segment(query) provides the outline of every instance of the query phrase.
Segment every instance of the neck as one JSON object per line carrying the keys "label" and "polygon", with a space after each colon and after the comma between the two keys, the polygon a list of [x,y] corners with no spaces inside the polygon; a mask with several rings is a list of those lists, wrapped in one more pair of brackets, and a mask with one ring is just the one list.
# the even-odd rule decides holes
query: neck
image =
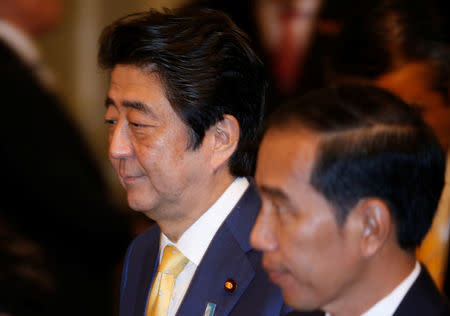
{"label": "neck", "polygon": [[395,252],[389,251],[380,254],[374,258],[370,258],[364,271],[357,283],[339,302],[333,306],[326,307],[325,310],[333,316],[356,316],[361,315],[367,311],[377,303],[392,292],[414,269],[416,259],[413,254],[397,248]]}
{"label": "neck", "polygon": [[[199,190],[198,193],[188,199],[188,205],[180,205],[180,212],[176,212],[183,215],[176,218],[162,218],[156,221],[163,233],[173,242],[177,242],[184,232],[193,224],[215,203],[231,184],[236,179],[228,172],[219,175],[218,174],[209,182],[203,185],[203,190]],[[190,210],[188,211],[181,211],[183,210]]]}

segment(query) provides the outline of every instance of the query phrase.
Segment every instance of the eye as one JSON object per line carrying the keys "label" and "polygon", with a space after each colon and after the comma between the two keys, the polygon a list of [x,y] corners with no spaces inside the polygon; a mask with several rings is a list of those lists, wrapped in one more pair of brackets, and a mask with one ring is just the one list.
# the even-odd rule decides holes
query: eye
{"label": "eye", "polygon": [[116,125],[117,124],[117,120],[109,119],[107,119],[103,120],[106,122],[104,123],[110,126]]}
{"label": "eye", "polygon": [[129,125],[133,128],[140,129],[145,128],[150,126],[146,124],[142,124],[134,122],[129,122]]}
{"label": "eye", "polygon": [[285,207],[280,204],[276,202],[274,202],[272,203],[274,210],[278,213],[284,213],[286,211]]}
{"label": "eye", "polygon": [[266,207],[270,208],[272,211],[278,213],[276,214],[282,213],[284,208],[282,206],[279,202],[274,199],[270,198],[265,198],[264,200]]}
{"label": "eye", "polygon": [[115,106],[109,105],[107,108],[106,112],[104,115],[104,123],[110,127],[117,125],[118,113],[118,112]]}

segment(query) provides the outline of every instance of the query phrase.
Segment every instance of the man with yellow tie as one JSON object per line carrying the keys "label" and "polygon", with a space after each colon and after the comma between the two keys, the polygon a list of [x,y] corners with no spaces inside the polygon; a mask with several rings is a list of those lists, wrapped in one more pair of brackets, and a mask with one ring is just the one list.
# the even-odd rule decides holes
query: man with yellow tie
{"label": "man with yellow tie", "polygon": [[254,173],[256,153],[260,133],[266,86],[262,65],[250,46],[246,35],[224,14],[213,10],[178,9],[173,11],[158,12],[154,10],[123,17],[106,28],[100,38],[99,62],[102,67],[110,70],[110,86],[106,100],[105,120],[109,127],[109,159],[127,193],[128,202],[131,208],[144,214],[156,222],[149,230],[137,236],[127,251],[123,269],[120,299],[120,316],[143,315],[279,315],[289,310],[283,303],[280,290],[270,282],[261,265],[261,254],[253,249],[249,242],[249,234],[261,204],[257,191],[250,177]]}

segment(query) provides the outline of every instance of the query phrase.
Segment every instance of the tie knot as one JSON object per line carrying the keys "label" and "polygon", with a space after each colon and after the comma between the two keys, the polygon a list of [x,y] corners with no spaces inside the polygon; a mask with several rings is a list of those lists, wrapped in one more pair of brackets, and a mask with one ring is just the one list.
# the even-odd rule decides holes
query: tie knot
{"label": "tie knot", "polygon": [[184,268],[189,261],[175,246],[167,245],[164,249],[163,255],[158,271],[166,274],[170,274],[176,277]]}

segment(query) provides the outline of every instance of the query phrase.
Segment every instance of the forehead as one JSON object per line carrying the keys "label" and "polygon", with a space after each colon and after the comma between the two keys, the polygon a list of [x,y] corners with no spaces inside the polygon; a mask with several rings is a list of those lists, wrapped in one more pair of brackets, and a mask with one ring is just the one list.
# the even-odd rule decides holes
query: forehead
{"label": "forehead", "polygon": [[121,110],[135,109],[149,116],[157,119],[174,120],[178,123],[182,123],[166,96],[164,86],[157,73],[143,70],[133,65],[119,65],[113,68],[110,77],[110,85],[108,93],[107,105],[114,105]]}
{"label": "forehead", "polygon": [[164,88],[161,81],[156,73],[146,72],[135,66],[131,65],[119,65],[121,64],[115,66],[111,72],[110,79],[110,93],[114,93],[123,98],[132,97],[138,97],[150,99],[158,99],[165,98]]}
{"label": "forehead", "polygon": [[276,188],[287,188],[290,186],[309,185],[309,178],[316,159],[318,145],[320,140],[319,135],[312,131],[295,126],[288,126],[281,128],[270,128],[265,134],[260,147],[258,158],[257,169],[255,178],[259,186],[266,186]]}

